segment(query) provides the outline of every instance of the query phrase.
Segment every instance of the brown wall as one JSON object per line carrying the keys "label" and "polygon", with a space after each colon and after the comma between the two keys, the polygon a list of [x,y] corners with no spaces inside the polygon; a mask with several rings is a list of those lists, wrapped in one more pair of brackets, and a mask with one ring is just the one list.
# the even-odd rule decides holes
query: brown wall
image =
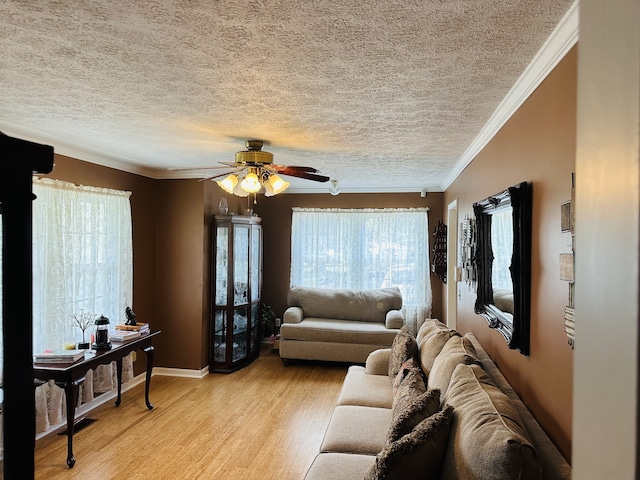
{"label": "brown wall", "polygon": [[[286,308],[286,298],[289,286],[291,221],[292,207],[357,208],[394,208],[429,207],[429,231],[433,232],[435,226],[442,219],[443,205],[443,193],[429,193],[424,199],[418,193],[384,194],[341,194],[335,197],[328,194],[285,194],[267,198],[259,198],[259,202],[254,209],[262,219],[264,242],[263,302],[273,307],[277,315],[281,316]],[[442,319],[442,281],[433,273],[431,279],[433,294],[433,302],[432,317]],[[433,247],[432,235],[429,239],[431,252]]]}
{"label": "brown wall", "polygon": [[472,204],[522,181],[533,182],[531,325],[531,353],[528,357],[509,349],[500,334],[488,328],[486,320],[473,312],[475,293],[462,284],[458,286],[459,294],[457,327],[462,332],[470,331],[475,334],[526,404],[566,457],[571,458],[573,354],[564,331],[564,309],[568,302],[568,284],[559,279],[559,254],[571,251],[571,236],[560,231],[560,204],[570,199],[571,175],[575,168],[577,52],[574,47],[501,130],[445,192],[444,206],[458,198],[458,213],[460,220],[466,214],[473,216]]}

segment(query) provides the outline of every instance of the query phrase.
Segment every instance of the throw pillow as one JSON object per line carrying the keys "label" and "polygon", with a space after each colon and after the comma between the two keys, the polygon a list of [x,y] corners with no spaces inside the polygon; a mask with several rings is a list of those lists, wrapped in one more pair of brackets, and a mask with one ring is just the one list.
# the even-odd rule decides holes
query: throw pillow
{"label": "throw pillow", "polygon": [[443,465],[443,478],[473,478],[492,480],[511,478],[526,480],[539,480],[541,476],[541,468],[535,449],[513,402],[492,381],[485,371],[479,365],[458,365],[454,371],[448,391],[444,396],[444,402],[454,407],[456,413],[451,423],[451,432]]}
{"label": "throw pillow", "polygon": [[393,395],[395,396],[399,387],[407,374],[411,368],[419,368],[419,364],[415,358],[410,358],[403,363],[399,371],[394,380],[393,387]]}
{"label": "throw pillow", "polygon": [[453,409],[449,406],[443,410],[425,419],[408,434],[386,446],[376,457],[374,464],[365,476],[365,480],[405,480],[409,478],[439,479],[448,438]]}
{"label": "throw pillow", "polygon": [[394,381],[402,365],[406,360],[417,357],[417,343],[415,337],[409,329],[405,326],[403,326],[395,337],[391,347],[391,355],[389,360],[388,373],[391,382]]}
{"label": "throw pillow", "polygon": [[420,368],[408,368],[393,398],[392,409],[399,411],[406,409],[415,399],[427,391],[426,384],[423,374]]}
{"label": "throw pillow", "polygon": [[478,359],[475,348],[469,339],[465,337],[453,336],[447,342],[438,356],[434,359],[433,368],[429,371],[428,389],[439,389],[443,397],[446,393],[454,370],[458,364],[464,364],[468,365],[473,364],[482,365]]}
{"label": "throw pillow", "polygon": [[387,444],[392,443],[410,432],[420,423],[426,418],[440,411],[440,392],[436,390],[430,390],[413,399],[404,409],[397,408],[392,411],[392,419],[387,436]]}

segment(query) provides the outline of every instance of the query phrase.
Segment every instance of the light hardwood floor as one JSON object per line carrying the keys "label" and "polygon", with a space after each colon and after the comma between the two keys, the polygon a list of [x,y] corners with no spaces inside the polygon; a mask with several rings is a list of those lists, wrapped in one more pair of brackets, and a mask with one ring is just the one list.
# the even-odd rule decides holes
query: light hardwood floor
{"label": "light hardwood floor", "polygon": [[154,375],[151,382],[150,399],[155,407],[151,412],[145,408],[142,384],[124,393],[122,404],[116,408],[111,401],[99,407],[87,416],[98,420],[74,435],[74,453],[77,463],[72,470],[66,467],[66,436],[53,434],[37,441],[35,456],[35,480],[79,479],[91,480],[127,479],[131,480],[188,479],[256,479],[301,480],[318,451],[348,366],[341,364],[303,362],[284,367],[278,355],[264,346],[260,357],[248,367],[231,374],[211,374],[202,379],[189,379]]}

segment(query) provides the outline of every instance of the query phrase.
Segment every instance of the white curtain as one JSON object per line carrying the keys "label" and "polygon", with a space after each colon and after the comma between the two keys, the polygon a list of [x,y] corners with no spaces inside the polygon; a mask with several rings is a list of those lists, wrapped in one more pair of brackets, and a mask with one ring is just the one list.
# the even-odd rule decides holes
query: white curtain
{"label": "white curtain", "polygon": [[396,209],[328,209],[294,208],[292,219],[291,265],[290,285],[333,288],[368,289],[395,286],[400,288],[403,298],[403,308],[407,326],[415,331],[431,313],[432,297],[430,281],[429,254],[428,208]]}
{"label": "white curtain", "polygon": [[108,317],[112,325],[125,319],[125,308],[131,306],[133,281],[131,212],[129,199],[130,193],[95,187],[77,186],[67,182],[49,179],[34,179],[33,191],[37,197],[33,210],[33,289],[34,353],[50,348],[58,349],[66,342],[77,342],[82,340],[81,331],[72,324],[72,316],[87,312]]}
{"label": "white curtain", "polygon": [[[33,350],[38,353],[46,349],[60,349],[64,343],[75,343],[83,340],[81,330],[72,324],[72,316],[87,313],[109,317],[112,326],[125,320],[125,308],[132,305],[133,281],[133,261],[130,192],[83,186],[52,179],[34,179],[33,190],[37,198],[33,206]],[[37,432],[46,430],[50,424],[60,423],[64,418],[64,396],[58,387],[50,381],[36,390]],[[101,366],[89,373],[81,387],[81,402],[91,401],[95,394],[112,390],[116,384],[114,364]],[[123,361],[123,381],[132,378],[132,361],[130,356]],[[86,331],[86,342],[93,330],[92,324]]]}

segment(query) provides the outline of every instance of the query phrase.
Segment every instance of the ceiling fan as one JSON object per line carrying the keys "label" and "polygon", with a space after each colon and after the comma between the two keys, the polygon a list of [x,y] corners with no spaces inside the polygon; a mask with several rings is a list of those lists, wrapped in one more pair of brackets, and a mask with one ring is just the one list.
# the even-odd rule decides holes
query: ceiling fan
{"label": "ceiling fan", "polygon": [[249,140],[245,141],[246,150],[235,153],[235,162],[219,162],[225,167],[213,167],[213,169],[228,169],[225,172],[204,178],[203,180],[214,180],[225,176],[223,180],[215,180],[221,188],[227,192],[241,197],[245,197],[252,193],[256,194],[264,187],[265,196],[274,196],[284,191],[290,184],[278,175],[283,175],[296,177],[319,182],[327,182],[329,177],[318,174],[318,170],[312,167],[300,166],[289,166],[273,164],[273,154],[262,150],[264,144],[263,140]]}

